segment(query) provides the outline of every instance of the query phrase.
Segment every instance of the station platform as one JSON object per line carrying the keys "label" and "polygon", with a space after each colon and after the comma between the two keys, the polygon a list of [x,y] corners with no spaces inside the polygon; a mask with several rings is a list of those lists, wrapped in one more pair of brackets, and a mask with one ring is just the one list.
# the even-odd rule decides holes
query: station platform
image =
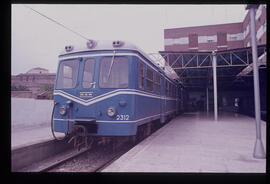
{"label": "station platform", "polygon": [[[101,172],[175,172],[196,173],[200,172],[213,173],[266,173],[266,159],[257,159],[253,158],[253,152],[256,135],[255,119],[242,115],[230,113],[219,113],[218,121],[214,121],[214,117],[205,113],[187,113],[179,116],[174,119],[130,150],[106,168]],[[266,152],[266,121],[261,121],[262,141]]]}
{"label": "station platform", "polygon": [[[54,139],[51,132],[51,124],[50,120],[52,111],[53,100],[41,100],[29,98],[11,98],[11,150],[18,148],[23,147],[42,142],[48,141]],[[56,133],[58,138],[64,135],[60,133]]]}
{"label": "station platform", "polygon": [[[51,132],[51,128],[49,124],[49,122],[47,127],[47,125],[39,127],[37,126],[28,127],[24,129],[20,129],[19,131],[12,131],[11,134],[11,150],[22,147],[24,147],[35,144],[48,141],[54,139]],[[61,133],[55,133],[57,137],[61,138],[62,137],[65,135]]]}

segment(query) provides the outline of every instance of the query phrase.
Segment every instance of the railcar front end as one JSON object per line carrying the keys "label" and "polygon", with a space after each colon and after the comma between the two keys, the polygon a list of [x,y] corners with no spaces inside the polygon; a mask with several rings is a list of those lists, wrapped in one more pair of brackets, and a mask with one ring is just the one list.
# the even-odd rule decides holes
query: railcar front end
{"label": "railcar front end", "polygon": [[84,126],[88,136],[130,136],[136,134],[136,123],[133,119],[134,105],[134,98],[132,86],[132,79],[129,71],[132,69],[131,57],[127,53],[111,51],[100,51],[93,53],[80,53],[60,56],[54,93],[54,102],[55,106],[53,116],[53,127],[54,131],[69,134],[73,131],[73,127]]}

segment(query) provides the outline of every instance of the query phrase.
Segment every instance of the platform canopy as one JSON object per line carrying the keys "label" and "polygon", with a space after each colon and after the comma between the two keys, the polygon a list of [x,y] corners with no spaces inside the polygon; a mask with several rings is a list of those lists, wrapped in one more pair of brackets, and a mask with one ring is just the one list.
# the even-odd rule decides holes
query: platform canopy
{"label": "platform canopy", "polygon": [[[159,53],[165,60],[167,65],[174,69],[179,77],[179,81],[186,87],[204,88],[206,86],[211,85],[212,81],[212,61],[213,57],[212,52],[196,52],[192,51],[188,52],[174,51],[160,51]],[[250,46],[245,48],[241,48],[228,50],[216,51],[217,65],[217,69],[218,85],[224,87],[232,86],[234,84],[242,80],[243,77],[247,77],[252,76],[252,51]],[[266,53],[267,45],[258,45],[258,64],[261,69],[266,68]]]}

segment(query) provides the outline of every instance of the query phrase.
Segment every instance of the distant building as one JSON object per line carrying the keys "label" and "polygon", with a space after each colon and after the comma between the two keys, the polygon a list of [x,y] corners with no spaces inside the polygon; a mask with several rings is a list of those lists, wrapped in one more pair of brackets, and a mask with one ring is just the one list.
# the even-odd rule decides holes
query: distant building
{"label": "distant building", "polygon": [[48,70],[43,68],[38,67],[36,68],[31,69],[26,73],[31,74],[40,74],[49,73],[49,71]]}
{"label": "distant building", "polygon": [[[250,25],[250,10],[246,15],[243,22],[235,23],[212,25],[200,26],[179,28],[165,29],[164,32],[164,47],[165,51],[203,51],[222,50],[238,48],[249,47],[251,46]],[[256,18],[257,44],[259,45],[266,44],[266,5],[260,5],[256,10]]]}
{"label": "distant building", "polygon": [[50,72],[46,69],[42,68],[37,67],[39,68],[34,68],[23,74],[22,73],[18,75],[12,76],[11,82],[11,86],[14,87],[24,86],[28,88],[32,93],[32,97],[36,97],[41,92],[39,91],[41,86],[46,85],[54,85],[56,74],[54,73],[48,73]]}

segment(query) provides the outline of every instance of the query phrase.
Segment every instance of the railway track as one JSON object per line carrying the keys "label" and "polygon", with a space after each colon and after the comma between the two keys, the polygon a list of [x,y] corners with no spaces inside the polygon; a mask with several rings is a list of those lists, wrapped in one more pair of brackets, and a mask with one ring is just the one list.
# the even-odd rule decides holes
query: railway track
{"label": "railway track", "polygon": [[90,150],[91,149],[85,148],[79,151],[72,149],[70,149],[61,153],[51,157],[43,160],[39,162],[31,164],[31,165],[20,170],[22,172],[44,172],[48,171],[53,168],[57,167],[59,165],[77,157],[86,152]]}
{"label": "railway track", "polygon": [[68,159],[60,163],[56,163],[54,166],[42,171],[49,172],[99,172],[101,171],[121,156],[133,147],[136,145],[126,144],[125,144],[123,145],[113,152],[111,146],[112,145],[94,147],[94,148],[78,155]]}
{"label": "railway track", "polygon": [[[142,139],[138,140],[135,144],[131,144],[130,142],[125,143],[114,151],[113,150],[112,145],[101,146],[93,147],[93,149],[78,157],[68,161],[56,167],[52,168],[49,172],[100,172],[120,157],[142,141],[146,138],[149,136],[147,136]],[[154,129],[153,130],[150,135],[156,131],[163,126],[162,124],[162,126]]]}
{"label": "railway track", "polygon": [[[70,149],[66,151],[49,158],[33,164],[19,171],[26,172],[99,172],[101,171],[117,159],[143,140],[149,136],[147,136],[141,139],[140,139],[134,144],[127,142],[122,145],[115,150],[113,149],[112,144],[109,144],[104,146],[96,144],[93,144],[91,148],[83,148],[79,151],[75,149]],[[163,126],[156,128],[152,131],[150,135],[162,127]]]}

